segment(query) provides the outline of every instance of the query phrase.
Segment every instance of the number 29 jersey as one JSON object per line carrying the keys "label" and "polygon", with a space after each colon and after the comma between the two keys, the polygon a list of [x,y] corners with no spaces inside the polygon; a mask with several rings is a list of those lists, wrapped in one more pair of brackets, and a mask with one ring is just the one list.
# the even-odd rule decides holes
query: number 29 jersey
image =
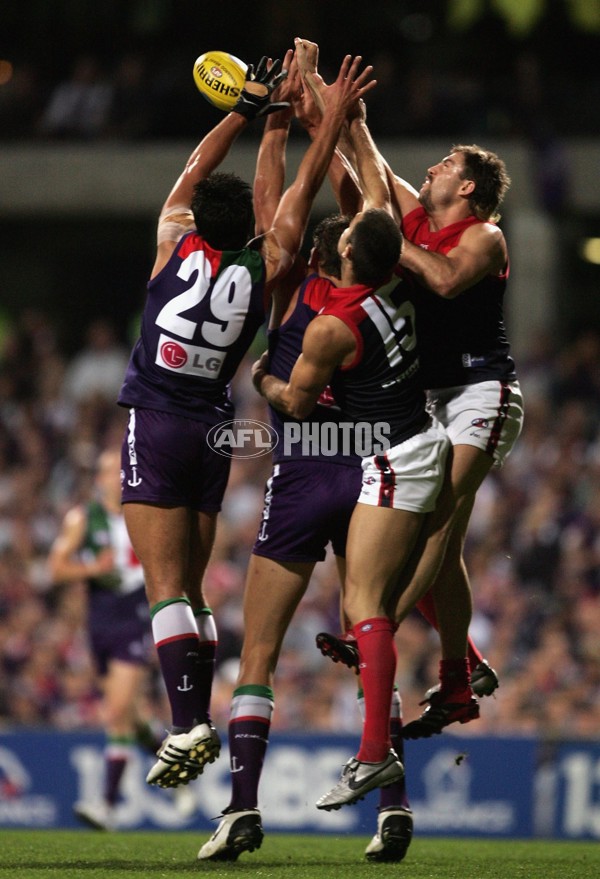
{"label": "number 29 jersey", "polygon": [[166,265],[147,285],[148,293],[142,317],[141,334],[133,349],[118,400],[119,405],[163,411],[207,422],[215,422],[234,412],[229,393],[229,384],[265,318],[265,268],[263,259],[258,251],[248,248],[237,251],[216,251],[193,230],[183,236]]}

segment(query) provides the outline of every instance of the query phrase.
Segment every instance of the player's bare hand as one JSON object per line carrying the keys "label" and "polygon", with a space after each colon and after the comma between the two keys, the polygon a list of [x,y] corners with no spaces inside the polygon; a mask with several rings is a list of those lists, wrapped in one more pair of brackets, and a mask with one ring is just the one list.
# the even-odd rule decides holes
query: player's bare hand
{"label": "player's bare hand", "polygon": [[261,393],[261,387],[262,381],[268,370],[268,353],[266,350],[257,361],[256,360],[252,367],[251,374],[253,384],[258,393]]}
{"label": "player's bare hand", "polygon": [[373,66],[368,64],[361,72],[362,56],[353,57],[347,54],[342,62],[336,81],[329,86],[323,87],[321,77],[314,73],[307,73],[305,80],[317,101],[319,95],[325,107],[324,112],[335,114],[341,112],[346,116],[353,106],[378,83],[372,78]]}
{"label": "player's bare hand", "polygon": [[306,84],[303,84],[299,94],[293,102],[294,113],[298,121],[306,130],[317,129],[320,124],[322,116],[322,110],[316,103],[313,92]]}
{"label": "player's bare hand", "polygon": [[347,115],[348,123],[356,119],[363,122],[366,121],[367,114],[365,101],[361,98],[349,108]]}
{"label": "player's bare hand", "polygon": [[272,99],[277,102],[289,104],[289,116],[293,116],[292,104],[297,101],[300,97],[302,89],[302,82],[296,59],[294,50],[290,49],[286,53],[283,60],[283,71],[287,71],[287,76],[280,81],[273,93]]}
{"label": "player's bare hand", "polygon": [[296,37],[294,41],[298,66],[302,78],[308,72],[316,73],[318,65],[319,48],[317,44],[305,39]]}

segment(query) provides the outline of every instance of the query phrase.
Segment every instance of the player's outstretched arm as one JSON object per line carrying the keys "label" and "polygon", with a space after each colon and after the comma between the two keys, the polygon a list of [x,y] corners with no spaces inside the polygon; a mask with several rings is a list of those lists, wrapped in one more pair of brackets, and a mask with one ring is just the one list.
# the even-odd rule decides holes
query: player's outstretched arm
{"label": "player's outstretched arm", "polygon": [[190,207],[195,186],[221,165],[239,135],[253,118],[281,109],[281,105],[269,104],[271,94],[287,74],[278,59],[270,64],[265,55],[258,64],[256,74],[252,65],[248,67],[245,86],[239,99],[231,112],[209,131],[193,151],[165,201],[159,217],[157,237],[157,256],[152,272],[153,278],[166,263],[182,235],[194,227],[194,220]]}
{"label": "player's outstretched arm", "polygon": [[304,419],[312,412],[322,391],[329,383],[335,369],[355,357],[356,343],[353,333],[340,319],[330,315],[323,315],[315,318],[306,329],[303,341],[302,352],[295,363],[288,382],[267,373],[267,358],[264,356],[253,365],[252,376],[255,387],[268,403],[293,418]]}
{"label": "player's outstretched arm", "polygon": [[[319,89],[328,87],[317,72],[319,49],[316,43],[300,38],[295,39],[297,65],[303,87],[297,100],[293,103],[295,116],[308,133],[310,137],[314,138],[320,124],[324,107],[324,102]],[[352,217],[362,208],[362,197],[357,176],[352,163],[353,149],[347,132],[348,127],[345,123],[341,129],[337,144],[328,171],[328,176],[336,202],[342,214]],[[312,86],[304,79],[307,74],[314,74]]]}
{"label": "player's outstretched arm", "polygon": [[288,70],[288,76],[282,80],[272,96],[277,99],[277,103],[285,105],[279,111],[271,114],[267,117],[258,152],[253,191],[254,196],[255,234],[260,235],[267,231],[271,226],[284,189],[286,166],[286,149],[291,121],[294,115],[292,104],[301,88],[298,70],[295,62],[293,50],[288,50],[284,59],[284,69]]}
{"label": "player's outstretched arm", "polygon": [[341,127],[351,106],[376,85],[376,81],[371,79],[372,67],[368,66],[360,73],[361,55],[353,59],[347,54],[342,63],[336,81],[328,87],[323,122],[301,161],[295,181],[283,195],[275,217],[272,229],[265,238],[263,250],[267,271],[267,282],[272,283],[287,272],[300,249],[314,199],[322,184],[332,158]]}
{"label": "player's outstretched arm", "polygon": [[172,206],[190,205],[195,185],[205,178],[223,162],[235,140],[248,123],[258,116],[281,109],[280,104],[269,104],[271,94],[277,86],[288,75],[279,59],[270,63],[267,57],[263,56],[255,71],[253,65],[249,65],[246,77],[246,83],[236,104],[230,113],[223,119],[205,136],[192,153],[163,206],[163,214]]}
{"label": "player's outstretched arm", "polygon": [[374,208],[383,209],[392,214],[392,205],[385,164],[373,140],[366,121],[366,112],[364,104],[360,103],[357,111],[350,120],[349,133],[354,153],[359,184],[364,199],[363,210],[368,210]]}

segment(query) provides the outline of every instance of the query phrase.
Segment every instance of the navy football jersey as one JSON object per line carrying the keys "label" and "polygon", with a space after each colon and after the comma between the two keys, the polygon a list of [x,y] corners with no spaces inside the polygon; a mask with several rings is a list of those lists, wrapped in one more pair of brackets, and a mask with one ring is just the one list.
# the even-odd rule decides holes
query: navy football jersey
{"label": "navy football jersey", "polygon": [[336,371],[331,384],[334,397],[344,412],[355,421],[374,425],[384,423],[389,424],[389,445],[397,445],[422,430],[429,420],[425,407],[425,396],[419,376],[419,356],[415,331],[415,312],[408,281],[395,276],[390,282],[376,290],[361,285],[345,288],[332,288],[327,304],[321,313],[334,315],[344,322],[355,335],[357,350],[353,363]]}
{"label": "navy football jersey", "polygon": [[[318,403],[311,413],[301,422],[285,415],[274,407],[269,407],[271,424],[280,440],[273,451],[273,463],[302,458],[320,459],[328,462],[360,465],[360,459],[354,453],[355,442],[353,425],[336,404],[330,389],[326,388],[321,394]],[[334,285],[330,281],[312,273],[300,285],[296,303],[292,312],[281,326],[269,331],[269,373],[287,382],[301,352],[304,333],[308,325],[325,304],[330,291]]]}
{"label": "navy football jersey", "polygon": [[[425,388],[453,387],[493,380],[512,381],[516,379],[515,368],[506,334],[503,315],[503,302],[508,275],[508,267],[499,275],[488,275],[455,298],[447,299],[436,294],[415,282],[416,329],[419,343],[422,381]],[[439,230],[430,230],[428,217],[423,207],[418,207],[403,218],[403,231],[407,239],[430,252],[446,254],[457,245],[465,229],[482,221],[472,216]]]}
{"label": "navy football jersey", "polygon": [[250,248],[235,251],[215,251],[196,232],[192,231],[183,236],[166,265],[147,285],[148,293],[142,319],[141,335],[133,350],[118,401],[120,405],[157,410],[211,422],[233,413],[229,395],[229,384],[265,318],[265,267],[261,254]]}

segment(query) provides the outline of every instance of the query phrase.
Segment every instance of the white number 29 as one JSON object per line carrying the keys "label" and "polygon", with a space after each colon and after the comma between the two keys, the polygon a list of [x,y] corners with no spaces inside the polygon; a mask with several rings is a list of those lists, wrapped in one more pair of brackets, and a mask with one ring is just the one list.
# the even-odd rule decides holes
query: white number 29
{"label": "white number 29", "polygon": [[230,266],[221,273],[211,289],[211,266],[202,251],[194,251],[184,259],[177,274],[184,280],[189,280],[193,273],[197,272],[195,280],[189,288],[165,304],[157,316],[156,324],[164,330],[189,340],[194,337],[198,324],[181,315],[202,301],[210,290],[210,310],[216,321],[204,320],[201,330],[202,336],[207,343],[225,349],[240,336],[247,313],[251,295],[252,285],[250,274],[245,267],[237,265]]}

